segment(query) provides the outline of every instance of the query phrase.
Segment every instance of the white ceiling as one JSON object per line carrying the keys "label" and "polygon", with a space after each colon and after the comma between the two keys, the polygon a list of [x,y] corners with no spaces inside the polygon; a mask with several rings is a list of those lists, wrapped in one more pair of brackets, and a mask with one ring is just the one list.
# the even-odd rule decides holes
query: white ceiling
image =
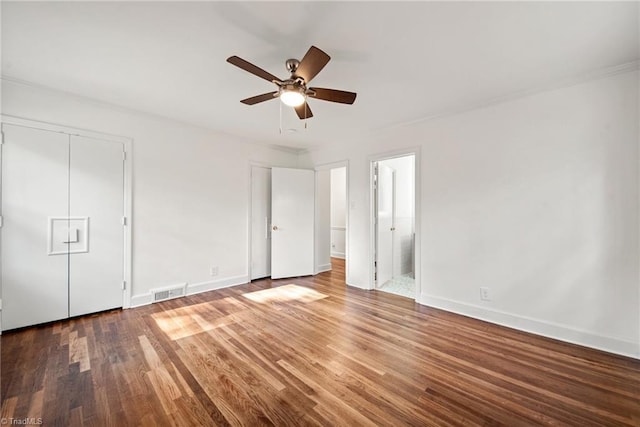
{"label": "white ceiling", "polygon": [[[638,2],[564,2],[560,3],[480,2],[143,2],[2,2],[2,76],[18,79],[110,103],[183,121],[261,143],[308,148],[369,134],[379,129],[482,104],[491,100],[565,81],[606,68],[639,60]],[[358,92],[358,98],[353,106],[310,100],[314,116],[305,132],[293,111],[283,107],[283,126],[300,130],[279,135],[280,102],[272,101],[247,107],[238,100],[273,90],[273,85],[225,62],[228,56],[237,55],[280,77],[287,77],[284,61],[291,56],[300,59],[312,43],[333,57],[311,85]]]}

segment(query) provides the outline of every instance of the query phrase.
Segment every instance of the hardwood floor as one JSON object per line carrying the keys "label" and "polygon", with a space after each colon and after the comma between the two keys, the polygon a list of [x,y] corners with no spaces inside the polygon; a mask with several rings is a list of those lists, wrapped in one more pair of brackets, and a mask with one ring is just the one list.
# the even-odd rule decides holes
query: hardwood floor
{"label": "hardwood floor", "polygon": [[349,425],[496,425],[519,426],[548,424],[582,426],[640,425],[640,361],[558,342],[415,304],[412,300],[382,292],[353,289],[344,285],[344,263],[334,259],[334,270],[314,277],[262,281],[134,309],[98,314],[5,334],[1,338],[1,373],[2,417],[57,426],[92,425],[176,425],[180,426],[237,425]]}

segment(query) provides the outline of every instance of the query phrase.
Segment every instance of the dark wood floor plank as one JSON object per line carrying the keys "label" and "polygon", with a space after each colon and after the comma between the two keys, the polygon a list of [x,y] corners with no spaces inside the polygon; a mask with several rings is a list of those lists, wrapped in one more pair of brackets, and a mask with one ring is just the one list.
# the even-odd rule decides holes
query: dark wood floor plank
{"label": "dark wood floor plank", "polygon": [[549,339],[419,305],[409,299],[390,294],[347,287],[344,282],[344,261],[333,259],[333,270],[315,276],[276,280],[268,279],[129,310],[101,313],[2,334],[0,388],[3,418],[41,417],[44,425],[151,426],[299,425],[304,426],[347,425],[501,425],[640,426],[640,361]]}

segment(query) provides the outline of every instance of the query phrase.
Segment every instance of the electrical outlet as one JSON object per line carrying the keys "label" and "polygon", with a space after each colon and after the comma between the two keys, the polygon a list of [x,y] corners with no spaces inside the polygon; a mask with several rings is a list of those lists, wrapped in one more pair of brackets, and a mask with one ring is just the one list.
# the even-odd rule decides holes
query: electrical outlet
{"label": "electrical outlet", "polygon": [[491,300],[489,288],[487,287],[480,287],[480,299],[484,301],[489,301]]}
{"label": "electrical outlet", "polygon": [[218,274],[218,266],[212,266],[210,269],[210,275],[213,276],[217,276]]}

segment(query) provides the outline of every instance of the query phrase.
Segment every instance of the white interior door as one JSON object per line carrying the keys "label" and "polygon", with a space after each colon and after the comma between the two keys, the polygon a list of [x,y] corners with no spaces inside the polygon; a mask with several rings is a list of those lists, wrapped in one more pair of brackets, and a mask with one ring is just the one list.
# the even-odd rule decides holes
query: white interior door
{"label": "white interior door", "polygon": [[393,275],[393,238],[395,210],[395,195],[394,170],[379,161],[377,165],[376,192],[376,272],[376,285],[379,286],[392,279]]}
{"label": "white interior door", "polygon": [[2,329],[7,330],[56,320],[68,317],[68,286],[67,282],[68,256],[64,243],[67,239],[68,195],[67,189],[68,181],[69,137],[65,134],[3,124],[4,140],[2,147],[2,212],[3,218],[1,251],[2,257]]}
{"label": "white interior door", "polygon": [[271,169],[265,167],[253,166],[251,173],[251,265],[250,280],[257,279],[270,276],[271,272]]}
{"label": "white interior door", "polygon": [[124,213],[124,171],[123,144],[109,141],[104,141],[72,135],[70,144],[69,215],[73,235],[69,244],[69,309],[70,317],[119,307],[123,306],[124,250],[124,227],[122,220]]}
{"label": "white interior door", "polygon": [[271,278],[280,278],[309,275],[314,274],[314,225],[315,171],[307,170],[283,168],[272,168],[272,240],[271,263]]}

